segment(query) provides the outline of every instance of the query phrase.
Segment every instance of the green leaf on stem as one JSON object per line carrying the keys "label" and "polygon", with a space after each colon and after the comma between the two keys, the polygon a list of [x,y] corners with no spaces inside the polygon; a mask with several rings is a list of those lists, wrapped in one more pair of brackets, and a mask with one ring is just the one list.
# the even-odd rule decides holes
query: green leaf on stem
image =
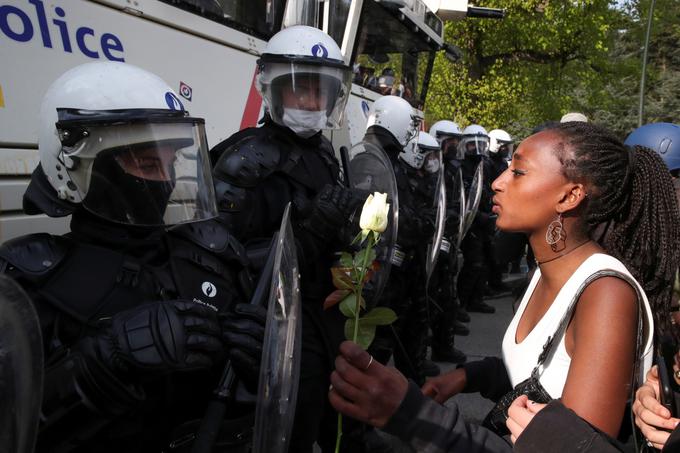
{"label": "green leaf on stem", "polygon": [[342,252],[340,258],[340,262],[341,266],[348,268],[352,266],[353,264],[353,259],[351,254],[347,252]]}
{"label": "green leaf on stem", "polygon": [[356,254],[354,258],[354,266],[360,269],[363,268],[365,262],[368,268],[370,268],[375,260],[377,255],[375,250],[372,246],[370,249],[366,248],[363,249]]}
{"label": "green leaf on stem", "polygon": [[368,348],[372,342],[375,336],[376,324],[363,324],[360,318],[357,334],[357,338],[353,339],[355,322],[355,321],[352,317],[345,322],[345,334],[346,338],[354,341],[364,349]]}
{"label": "green leaf on stem", "polygon": [[344,315],[349,318],[354,318],[356,315],[356,296],[354,293],[350,293],[340,302],[339,309]]}
{"label": "green leaf on stem", "polygon": [[334,285],[337,289],[348,290],[353,289],[353,283],[349,274],[348,276],[349,269],[345,268],[337,267],[332,267],[331,270],[332,276],[332,280]]}
{"label": "green leaf on stem", "polygon": [[397,317],[396,313],[392,309],[385,307],[376,307],[370,311],[360,318],[360,328],[362,324],[369,325],[389,325],[396,321]]}
{"label": "green leaf on stem", "polygon": [[326,298],[324,302],[323,309],[325,310],[330,308],[338,303],[347,297],[351,292],[350,290],[345,290],[337,289]]}

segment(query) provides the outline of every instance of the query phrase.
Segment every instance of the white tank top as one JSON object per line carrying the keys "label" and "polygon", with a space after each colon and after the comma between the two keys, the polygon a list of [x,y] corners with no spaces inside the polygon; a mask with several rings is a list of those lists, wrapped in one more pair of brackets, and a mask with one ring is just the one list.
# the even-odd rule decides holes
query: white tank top
{"label": "white tank top", "polygon": [[[600,270],[615,270],[632,277],[624,265],[614,257],[604,254],[593,254],[584,261],[566,282],[547,311],[532,330],[520,344],[515,343],[518,324],[535,288],[541,276],[540,269],[537,269],[505,334],[502,345],[503,359],[513,387],[528,378],[536,365],[540,354],[548,337],[554,334],[577,290],[589,276]],[[560,398],[565,384],[571,360],[566,350],[564,334],[563,334],[551,358],[539,370],[541,384],[553,399]],[[653,319],[648,300],[641,286],[636,282],[643,297],[644,326],[646,334],[643,341],[638,379],[642,379],[651,366],[652,358]]]}

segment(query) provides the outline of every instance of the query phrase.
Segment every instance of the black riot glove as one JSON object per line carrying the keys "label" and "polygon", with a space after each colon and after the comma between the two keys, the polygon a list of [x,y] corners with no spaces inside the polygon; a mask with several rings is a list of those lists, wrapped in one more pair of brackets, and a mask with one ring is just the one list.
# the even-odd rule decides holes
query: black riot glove
{"label": "black riot glove", "polygon": [[239,303],[234,306],[232,310],[219,315],[222,332],[222,337],[229,357],[236,373],[251,392],[256,390],[259,375],[267,313],[266,308],[259,306],[243,303]]}
{"label": "black riot glove", "polygon": [[354,189],[349,189],[342,186],[326,184],[315,199],[310,213],[303,222],[305,229],[319,237],[326,239],[338,237],[339,231],[350,222],[352,215],[362,205],[368,194]]}
{"label": "black riot glove", "polygon": [[110,324],[105,330],[96,336],[98,354],[103,362],[115,372],[130,374],[140,371],[163,374],[175,371],[210,368],[222,349],[221,331],[216,312],[209,307],[186,300],[174,300],[149,303],[118,313],[112,317]]}

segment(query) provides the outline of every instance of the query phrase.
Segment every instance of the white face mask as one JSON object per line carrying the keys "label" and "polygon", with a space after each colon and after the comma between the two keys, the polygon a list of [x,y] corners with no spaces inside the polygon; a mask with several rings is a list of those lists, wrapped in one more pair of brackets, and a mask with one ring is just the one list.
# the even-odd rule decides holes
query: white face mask
{"label": "white face mask", "polygon": [[429,173],[434,173],[438,171],[439,169],[439,160],[435,159],[430,159],[426,161],[425,166],[425,170]]}
{"label": "white face mask", "polygon": [[308,138],[316,134],[322,129],[326,127],[328,118],[327,117],[326,111],[311,111],[287,108],[284,109],[282,120],[285,125],[292,130],[299,136],[304,138]]}

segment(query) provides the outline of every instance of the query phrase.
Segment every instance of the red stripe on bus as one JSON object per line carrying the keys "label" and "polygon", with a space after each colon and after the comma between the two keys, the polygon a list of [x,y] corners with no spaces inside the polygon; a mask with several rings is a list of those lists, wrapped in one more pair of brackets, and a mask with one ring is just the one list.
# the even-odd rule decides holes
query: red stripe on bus
{"label": "red stripe on bus", "polygon": [[257,90],[255,84],[257,70],[255,70],[249,92],[240,127],[240,130],[250,127],[256,127],[262,103],[262,99]]}

